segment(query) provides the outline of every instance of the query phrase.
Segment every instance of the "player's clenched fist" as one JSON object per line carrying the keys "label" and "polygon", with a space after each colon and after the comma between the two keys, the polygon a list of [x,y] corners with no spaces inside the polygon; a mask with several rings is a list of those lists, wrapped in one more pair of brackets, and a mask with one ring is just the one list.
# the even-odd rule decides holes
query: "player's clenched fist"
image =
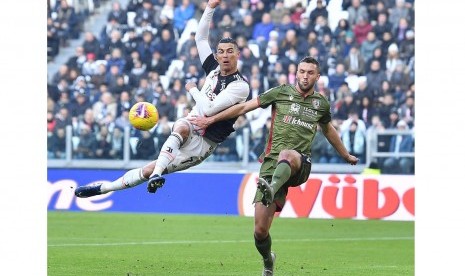
{"label": "player's clenched fist", "polygon": [[187,82],[185,85],[186,90],[189,92],[190,89],[194,87],[197,87],[195,82]]}
{"label": "player's clenched fist", "polygon": [[208,5],[211,6],[209,7],[213,9],[221,3],[221,0],[209,0],[208,3]]}

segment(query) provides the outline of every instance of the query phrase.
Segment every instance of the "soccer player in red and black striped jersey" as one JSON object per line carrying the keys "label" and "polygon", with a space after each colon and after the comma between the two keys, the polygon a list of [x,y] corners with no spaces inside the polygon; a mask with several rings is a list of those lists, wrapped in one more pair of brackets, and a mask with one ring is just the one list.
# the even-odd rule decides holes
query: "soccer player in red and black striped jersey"
{"label": "soccer player in red and black striped jersey", "polygon": [[192,123],[202,129],[219,121],[239,116],[260,107],[265,108],[271,105],[271,114],[272,124],[268,134],[264,152],[260,156],[261,165],[260,170],[260,176],[254,201],[255,205],[255,227],[254,231],[255,243],[257,249],[264,259],[263,275],[273,275],[273,271],[275,255],[271,250],[271,239],[269,232],[275,213],[280,211],[284,205],[287,193],[288,187],[301,185],[307,181],[311,170],[311,146],[319,124],[324,135],[345,161],[352,165],[357,165],[358,158],[350,154],[344,146],[337,132],[331,123],[330,105],[327,99],[321,94],[314,90],[314,86],[320,75],[320,69],[318,61],[311,57],[306,57],[299,61],[295,85],[287,84],[272,88],[257,97],[246,102],[231,107],[224,111],[209,117],[193,117],[189,119]]}

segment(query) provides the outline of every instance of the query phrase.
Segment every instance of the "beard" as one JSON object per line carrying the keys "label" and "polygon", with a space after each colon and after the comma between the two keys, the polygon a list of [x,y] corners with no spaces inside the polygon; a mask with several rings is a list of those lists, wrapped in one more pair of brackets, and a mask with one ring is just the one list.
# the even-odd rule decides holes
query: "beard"
{"label": "beard", "polygon": [[306,93],[310,91],[314,84],[315,83],[309,83],[305,85],[298,79],[297,78],[297,82],[300,89],[303,93]]}

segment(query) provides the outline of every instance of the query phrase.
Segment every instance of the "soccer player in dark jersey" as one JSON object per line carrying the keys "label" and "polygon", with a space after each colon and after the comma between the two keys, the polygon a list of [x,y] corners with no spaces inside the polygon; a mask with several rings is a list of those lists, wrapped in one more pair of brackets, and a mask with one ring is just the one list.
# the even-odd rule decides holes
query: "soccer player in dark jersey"
{"label": "soccer player in dark jersey", "polygon": [[272,125],[268,134],[264,152],[260,156],[261,164],[256,194],[254,199],[255,207],[255,226],[254,230],[255,244],[264,261],[263,275],[272,275],[276,256],[271,250],[271,238],[269,232],[274,217],[274,213],[282,210],[290,186],[298,186],[307,181],[311,170],[311,146],[319,124],[324,135],[344,160],[353,166],[357,164],[358,158],[350,154],[344,146],[337,132],[331,123],[330,105],[327,99],[321,94],[314,90],[314,86],[320,75],[320,69],[318,61],[311,57],[306,57],[299,61],[295,85],[283,85],[272,88],[260,95],[256,98],[229,108],[213,116],[207,117],[193,117],[189,119],[196,127],[204,128],[217,122],[236,117],[258,108],[272,107]]}
{"label": "soccer player in dark jersey", "polygon": [[[165,181],[163,175],[187,169],[200,163],[213,153],[218,144],[224,141],[234,130],[233,125],[237,117],[233,117],[223,121],[217,121],[204,130],[199,130],[185,118],[181,118],[174,123],[171,134],[162,147],[158,158],[142,167],[127,171],[124,175],[112,182],[104,183],[95,183],[85,186],[78,187],[75,191],[76,197],[88,197],[136,186],[147,181],[148,185],[147,189],[149,193],[155,193],[158,188],[162,187]],[[211,116],[235,104],[245,102],[250,94],[250,86],[238,70],[237,65],[240,53],[237,43],[232,38],[222,38],[218,44],[215,57],[208,42],[210,24],[216,7],[220,4],[221,0],[209,0],[205,10],[200,20],[195,39],[202,65],[206,73],[206,81],[199,92],[195,83],[187,83],[186,88],[194,98],[196,104],[188,116],[201,115]]]}

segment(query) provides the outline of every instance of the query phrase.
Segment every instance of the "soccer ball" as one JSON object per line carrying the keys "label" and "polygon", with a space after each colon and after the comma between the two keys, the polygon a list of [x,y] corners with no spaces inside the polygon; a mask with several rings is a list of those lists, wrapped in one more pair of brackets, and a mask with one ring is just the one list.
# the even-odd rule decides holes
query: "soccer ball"
{"label": "soccer ball", "polygon": [[159,117],[158,111],[154,105],[148,102],[138,102],[132,106],[129,112],[129,120],[132,126],[136,129],[146,131],[151,129],[157,124]]}

